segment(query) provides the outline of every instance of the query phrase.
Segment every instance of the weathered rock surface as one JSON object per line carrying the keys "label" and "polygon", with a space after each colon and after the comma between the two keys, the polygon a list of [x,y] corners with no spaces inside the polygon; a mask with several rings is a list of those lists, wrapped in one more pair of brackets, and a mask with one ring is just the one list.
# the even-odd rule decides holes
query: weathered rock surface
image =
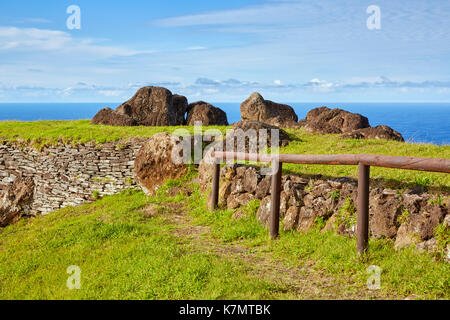
{"label": "weathered rock surface", "polygon": [[306,118],[302,123],[305,129],[310,130],[308,131],[324,134],[330,134],[351,132],[355,130],[369,127],[369,122],[367,118],[359,114],[353,113],[339,109],[331,109],[327,107],[321,107],[313,109],[307,113]]}
{"label": "weathered rock surface", "polygon": [[187,116],[186,121],[187,125],[192,126],[197,122],[201,122],[203,126],[216,125],[228,125],[228,122],[226,114],[223,110],[203,101],[199,101],[189,104],[187,111]]}
{"label": "weathered rock surface", "polygon": [[109,108],[104,108],[97,113],[92,120],[91,123],[95,125],[99,124],[113,126],[134,126],[138,125],[137,121],[125,114],[123,114]]}
{"label": "weathered rock surface", "polygon": [[276,126],[281,127],[298,127],[298,117],[292,107],[284,104],[279,104],[265,99],[258,93],[253,93],[250,97],[243,102],[240,107],[241,117],[242,120],[254,120]]}
{"label": "weathered rock surface", "polygon": [[227,135],[223,149],[226,150],[228,146],[234,146],[234,149],[228,151],[233,151],[258,153],[267,147],[271,147],[273,142],[275,142],[275,135],[278,134],[278,142],[279,146],[287,146],[292,139],[284,130],[279,128],[279,127],[253,120],[247,120],[245,121],[240,121],[234,124],[232,130]]}
{"label": "weathered rock surface", "polygon": [[[182,151],[180,140],[176,137],[168,133],[165,132],[154,135],[144,144],[137,154],[134,163],[134,176],[136,181],[141,187],[146,194],[152,195],[163,183],[169,179],[177,179],[185,175],[188,171],[188,166],[182,161]],[[174,152],[178,161],[173,161],[172,156],[172,152]]]}
{"label": "weathered rock surface", "polygon": [[271,198],[272,197],[268,196],[261,201],[260,206],[257,212],[257,220],[265,226],[268,227],[270,223],[270,219],[271,211],[270,213],[271,203]]}
{"label": "weathered rock surface", "polygon": [[402,223],[396,235],[395,248],[398,249],[410,246],[414,244],[418,244],[424,241],[430,240],[434,234],[434,228],[442,222],[447,214],[447,208],[442,206],[433,206],[431,209],[428,205],[427,211],[420,213],[411,214],[406,217],[406,221]]}
{"label": "weathered rock surface", "polygon": [[175,111],[173,107],[173,101],[172,94],[168,89],[160,87],[144,87],[138,90],[132,98],[117,108],[117,112],[127,115],[136,120],[140,125],[149,126],[169,126],[177,124],[175,118]]}
{"label": "weathered rock surface", "polygon": [[304,119],[299,122],[299,123],[305,130],[316,133],[325,134],[342,134],[340,138],[355,139],[382,139],[389,140],[404,141],[404,139],[400,133],[385,125],[380,125],[376,127],[370,127],[368,119],[360,114],[349,112],[338,108],[332,109],[325,107],[321,107],[310,110]]}
{"label": "weathered rock surface", "polygon": [[377,139],[392,140],[404,142],[403,136],[398,132],[387,126],[383,125],[380,125],[376,127],[372,127],[361,129],[356,130],[352,132],[341,135],[341,138],[346,139]]}
{"label": "weathered rock surface", "polygon": [[398,228],[397,218],[402,212],[402,198],[395,193],[397,192],[383,192],[386,190],[378,189],[371,190],[370,205],[370,221],[369,226],[373,237],[378,238],[384,237],[391,238],[396,236]]}
{"label": "weathered rock surface", "polygon": [[7,188],[0,191],[0,227],[4,227],[17,221],[23,215],[29,215],[34,193],[34,181],[30,178],[21,178],[19,177],[11,184]]}
{"label": "weathered rock surface", "polygon": [[117,125],[117,126],[124,125],[163,126],[185,125],[185,114],[187,110],[187,99],[179,95],[173,95],[167,88],[148,86],[139,89],[133,97],[119,106],[116,110],[106,109],[101,110],[94,118],[92,122],[94,124]]}
{"label": "weathered rock surface", "polygon": [[175,94],[172,97],[174,113],[175,123],[177,125],[185,125],[186,121],[185,117],[188,109],[188,101],[186,97],[181,95]]}

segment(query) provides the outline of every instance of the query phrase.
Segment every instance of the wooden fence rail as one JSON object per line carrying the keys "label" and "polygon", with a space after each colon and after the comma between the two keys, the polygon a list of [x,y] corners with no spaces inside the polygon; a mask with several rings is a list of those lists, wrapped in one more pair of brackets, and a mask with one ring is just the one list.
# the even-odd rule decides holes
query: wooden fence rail
{"label": "wooden fence rail", "polygon": [[271,162],[274,172],[272,172],[270,234],[273,240],[279,236],[279,224],[280,202],[282,167],[282,163],[325,165],[358,165],[358,181],[357,220],[357,250],[358,254],[362,254],[366,252],[368,248],[369,226],[369,190],[370,166],[437,172],[450,173],[450,159],[442,159],[410,157],[378,155],[362,154],[330,155],[267,154],[262,154],[235,152],[223,152],[215,151],[212,155],[215,160],[213,174],[212,201],[212,210],[216,209],[218,202],[218,196],[220,172],[220,160],[242,160],[260,162]]}

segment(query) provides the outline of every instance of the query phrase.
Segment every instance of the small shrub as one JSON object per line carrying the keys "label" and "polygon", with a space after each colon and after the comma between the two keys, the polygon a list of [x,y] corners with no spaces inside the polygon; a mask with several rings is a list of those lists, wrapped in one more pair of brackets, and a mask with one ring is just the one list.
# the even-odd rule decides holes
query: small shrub
{"label": "small shrub", "polygon": [[131,177],[127,177],[126,180],[126,185],[131,186],[133,183],[133,179]]}
{"label": "small shrub", "polygon": [[100,198],[100,192],[98,190],[94,190],[92,194],[93,199],[97,200],[98,199]]}
{"label": "small shrub", "polygon": [[403,206],[402,210],[402,214],[397,218],[397,222],[398,221],[400,225],[406,222],[408,217],[411,213],[405,208]]}
{"label": "small shrub", "polygon": [[443,204],[443,199],[442,195],[438,194],[436,197],[436,199],[432,199],[428,200],[428,203],[435,205],[439,205],[439,206]]}
{"label": "small shrub", "polygon": [[419,186],[423,189],[425,189],[429,186],[433,184],[433,179],[429,176],[418,176],[414,178],[414,183]]}
{"label": "small shrub", "polygon": [[353,204],[353,203],[350,196],[348,197],[347,197],[343,205],[339,210],[339,212],[336,221],[336,227],[337,227],[343,223],[345,223],[346,227],[349,228],[357,224],[356,208]]}
{"label": "small shrub", "polygon": [[326,223],[326,222],[323,217],[316,217],[314,221],[314,225],[318,230],[322,230],[325,227]]}
{"label": "small shrub", "polygon": [[340,194],[340,191],[339,190],[335,190],[331,192],[331,197],[332,199],[336,199],[339,198]]}

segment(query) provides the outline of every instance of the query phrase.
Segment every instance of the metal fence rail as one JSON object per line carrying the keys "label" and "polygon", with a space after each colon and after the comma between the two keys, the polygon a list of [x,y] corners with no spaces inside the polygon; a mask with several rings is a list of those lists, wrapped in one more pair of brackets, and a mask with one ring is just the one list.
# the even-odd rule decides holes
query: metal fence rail
{"label": "metal fence rail", "polygon": [[369,234],[369,190],[370,166],[386,167],[392,168],[436,172],[450,173],[450,159],[421,158],[415,157],[392,156],[363,154],[329,155],[314,155],[280,154],[278,155],[235,152],[223,152],[215,151],[211,156],[215,159],[213,176],[212,197],[212,210],[217,209],[220,172],[220,162],[217,160],[242,160],[260,162],[272,162],[272,167],[277,168],[272,175],[271,194],[271,213],[270,234],[273,240],[279,236],[279,224],[280,202],[282,167],[282,163],[325,165],[358,165],[357,232],[357,250],[358,254],[362,254],[367,251]]}

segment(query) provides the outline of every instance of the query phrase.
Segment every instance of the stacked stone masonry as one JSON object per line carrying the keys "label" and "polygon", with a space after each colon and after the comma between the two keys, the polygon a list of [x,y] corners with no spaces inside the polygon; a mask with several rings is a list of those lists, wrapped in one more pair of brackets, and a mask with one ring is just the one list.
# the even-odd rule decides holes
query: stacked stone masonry
{"label": "stacked stone masonry", "polygon": [[133,177],[134,160],[137,153],[143,144],[143,140],[134,140],[126,143],[117,142],[102,144],[89,143],[74,145],[61,143],[38,150],[30,146],[23,147],[18,144],[3,142],[0,146],[0,191],[12,184],[19,177],[24,178],[31,177],[34,182],[34,189],[31,215],[44,214],[65,207],[78,205],[95,200],[96,195],[110,195],[136,186]]}

